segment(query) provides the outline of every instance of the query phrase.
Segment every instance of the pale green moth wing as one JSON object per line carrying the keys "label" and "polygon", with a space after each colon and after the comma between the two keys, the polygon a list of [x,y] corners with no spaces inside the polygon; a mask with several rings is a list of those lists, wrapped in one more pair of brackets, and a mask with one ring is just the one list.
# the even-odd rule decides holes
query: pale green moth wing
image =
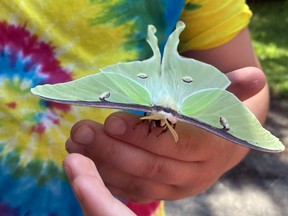
{"label": "pale green moth wing", "polygon": [[173,103],[176,108],[177,113],[172,114],[181,121],[184,121],[209,131],[221,137],[250,148],[270,152],[278,152],[284,150],[284,146],[277,137],[273,136],[270,132],[263,128],[254,115],[231,93],[225,90],[229,86],[230,82],[226,76],[214,67],[199,61],[180,56],[177,50],[179,42],[179,36],[185,27],[184,23],[178,22],[176,29],[170,36],[165,47],[161,67],[162,77],[168,87],[169,97],[174,99]]}
{"label": "pale green moth wing", "polygon": [[[220,88],[224,89],[229,86],[230,82],[226,76],[214,67],[208,64],[189,58],[185,58],[179,55],[177,48],[179,41],[179,36],[185,27],[184,22],[178,22],[175,31],[170,36],[165,46],[162,58],[158,46],[158,41],[155,35],[156,30],[154,26],[150,25],[148,27],[147,36],[147,40],[153,52],[153,56],[147,60],[141,61],[136,61],[125,63],[120,63],[103,68],[100,72],[114,72],[116,71],[134,80],[146,88],[150,94],[154,105],[168,106],[179,111],[180,105],[185,97],[194,92],[209,88]],[[186,82],[189,78],[193,79],[193,85]]]}
{"label": "pale green moth wing", "polygon": [[149,25],[147,31],[147,41],[152,49],[153,53],[152,57],[146,60],[142,61],[125,62],[123,63],[121,62],[114,65],[108,66],[100,70],[102,73],[117,72],[122,74],[138,83],[146,89],[150,93],[153,105],[158,105],[163,95],[168,95],[169,91],[166,87],[165,81],[161,75],[161,56],[160,51],[158,45],[158,40],[155,35],[156,29],[153,25]]}
{"label": "pale green moth wing", "polygon": [[285,148],[279,140],[263,128],[251,112],[232,94],[225,90],[230,83],[226,76],[218,70],[212,66],[198,61],[180,56],[177,51],[179,40],[179,35],[183,30],[185,26],[183,22],[178,22],[175,30],[168,39],[162,58],[158,47],[158,43],[155,34],[156,30],[154,26],[148,26],[147,40],[151,47],[153,52],[153,56],[147,60],[124,63],[120,63],[103,68],[100,73],[81,78],[70,82],[60,84],[37,86],[30,91],[35,94],[47,100],[77,105],[136,110],[152,113],[166,113],[167,116],[171,115],[182,121],[190,123],[231,141],[254,149],[271,152],[281,151]]}
{"label": "pale green moth wing", "polygon": [[[118,73],[98,73],[98,74],[87,76],[70,82],[51,85],[50,84],[40,85],[31,89],[32,93],[44,99],[51,101],[69,104],[110,108],[121,108],[125,109],[127,108],[135,110],[142,110],[138,105],[147,106],[151,106],[151,98],[148,91],[136,82]],[[149,108],[141,108],[145,110],[149,111]]]}
{"label": "pale green moth wing", "polygon": [[98,73],[91,75],[69,82],[56,84],[52,85],[48,84],[36,86],[37,87],[31,89],[32,93],[46,100],[63,103],[87,106],[124,109],[132,109],[146,112],[150,111],[153,104],[153,98],[151,94],[151,86],[155,86],[155,77],[160,75],[160,67],[161,57],[156,36],[155,37],[156,28],[150,24],[148,27],[147,40],[153,51],[153,56],[147,60],[121,63],[105,67]]}
{"label": "pale green moth wing", "polygon": [[162,74],[162,79],[164,79],[169,89],[168,91],[171,98],[176,98],[175,102],[179,110],[184,98],[191,94],[205,89],[214,88],[226,89],[230,85],[230,81],[228,80],[227,76],[211,65],[190,58],[186,58],[179,55],[177,49],[179,42],[179,37],[180,33],[184,30],[185,26],[183,22],[178,22],[176,29],[170,36],[165,47],[162,62],[161,68]]}
{"label": "pale green moth wing", "polygon": [[132,79],[137,82],[139,82],[145,86],[147,82],[147,80],[153,81],[154,83],[156,77],[156,79],[160,76],[161,64],[161,56],[160,51],[158,47],[158,40],[156,36],[155,37],[156,29],[153,25],[149,25],[147,31],[147,41],[152,49],[153,53],[152,57],[144,61],[122,62],[112,65],[106,67],[101,69],[101,72],[115,72],[120,73]]}
{"label": "pale green moth wing", "polygon": [[205,129],[219,136],[234,142],[253,149],[270,152],[276,152],[284,150],[284,147],[277,137],[273,136],[270,132],[263,128],[254,115],[230,92],[220,89],[207,89],[209,90],[204,90],[189,96],[183,101],[182,107],[180,113],[182,114],[177,119],[196,125],[201,128]]}

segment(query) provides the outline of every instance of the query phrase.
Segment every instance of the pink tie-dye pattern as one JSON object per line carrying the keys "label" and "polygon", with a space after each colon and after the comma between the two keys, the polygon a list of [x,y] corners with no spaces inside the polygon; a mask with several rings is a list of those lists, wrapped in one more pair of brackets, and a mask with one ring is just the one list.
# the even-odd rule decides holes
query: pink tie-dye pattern
{"label": "pink tie-dye pattern", "polygon": [[127,202],[126,205],[138,216],[149,216],[153,215],[159,206],[160,205],[160,201],[155,201],[145,204],[139,204],[131,202]]}

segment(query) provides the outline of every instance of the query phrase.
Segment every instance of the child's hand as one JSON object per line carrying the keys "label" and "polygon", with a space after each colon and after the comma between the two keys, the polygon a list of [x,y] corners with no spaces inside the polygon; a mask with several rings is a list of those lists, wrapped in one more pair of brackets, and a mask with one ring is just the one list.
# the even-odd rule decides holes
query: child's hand
{"label": "child's hand", "polygon": [[[175,142],[169,131],[157,137],[159,133],[160,128],[152,128],[152,132],[148,135],[148,122],[140,123],[139,116],[127,113],[118,112],[110,115],[105,122],[104,126],[94,121],[86,120],[78,122],[71,130],[71,136],[66,144],[66,148],[69,153],[80,153],[92,159],[96,165],[101,176],[105,184],[112,193],[126,199],[139,202],[146,202],[154,200],[173,200],[186,197],[197,194],[207,189],[215,183],[222,174],[237,164],[247,153],[248,149],[220,138],[210,133],[193,126],[178,121],[176,125],[176,130],[179,136],[179,142]],[[245,100],[257,94],[265,85],[265,78],[262,72],[258,68],[248,67],[228,73],[227,75],[232,82],[229,88],[240,100]],[[95,197],[100,192],[95,190]]]}

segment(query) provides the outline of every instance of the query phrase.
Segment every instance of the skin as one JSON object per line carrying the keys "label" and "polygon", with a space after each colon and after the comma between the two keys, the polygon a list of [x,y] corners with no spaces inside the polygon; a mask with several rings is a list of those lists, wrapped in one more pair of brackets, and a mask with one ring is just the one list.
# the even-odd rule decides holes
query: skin
{"label": "skin", "polygon": [[[211,187],[222,175],[240,162],[247,153],[248,149],[220,138],[193,126],[181,122],[177,122],[176,130],[179,136],[179,140],[176,144],[170,133],[166,133],[156,138],[159,130],[155,127],[147,137],[148,123],[139,124],[139,116],[127,113],[118,112],[110,115],[104,125],[90,120],[84,120],[75,124],[71,130],[71,135],[66,144],[66,148],[69,153],[81,153],[69,155],[64,161],[64,168],[69,178],[72,188],[82,207],[83,211],[89,215],[109,215],[109,210],[114,211],[114,207],[124,211],[129,211],[113,198],[110,193],[135,202],[148,202],[154,200],[173,200],[196,195]],[[243,29],[234,39],[223,45],[212,49],[200,51],[188,51],[182,55],[200,60],[213,65],[225,73],[232,82],[228,90],[232,92],[253,112],[260,122],[264,123],[268,108],[269,94],[264,75],[251,45],[248,29]],[[108,208],[99,209],[95,203],[112,203],[113,209],[110,205],[104,204]],[[98,212],[102,210],[106,212]]]}
{"label": "skin", "polygon": [[[72,188],[78,200],[83,211],[83,214],[87,216],[90,215],[96,216],[97,215],[101,216],[120,215],[130,216],[131,215],[136,215],[118,200],[113,197],[113,196],[105,186],[92,160],[79,154],[69,154],[64,161],[63,166]],[[91,189],[96,192],[91,193]],[[101,208],[98,207],[101,206]]]}

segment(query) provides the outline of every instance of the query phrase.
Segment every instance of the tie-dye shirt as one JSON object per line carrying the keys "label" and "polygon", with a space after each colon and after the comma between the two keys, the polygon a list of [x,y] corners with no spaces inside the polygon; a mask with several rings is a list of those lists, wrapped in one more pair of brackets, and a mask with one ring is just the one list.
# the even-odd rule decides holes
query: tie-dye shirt
{"label": "tie-dye shirt", "polygon": [[[103,122],[105,118],[111,111],[103,109],[82,108],[43,101],[30,93],[30,88],[38,84],[64,82],[97,72],[99,68],[121,61],[141,60],[150,56],[151,52],[145,40],[147,25],[152,23],[158,30],[157,34],[161,48],[165,44],[167,37],[171,32],[178,20],[184,21],[187,27],[181,36],[180,52],[191,49],[197,50],[212,48],[223,44],[231,39],[248,24],[251,14],[244,0],[137,0],[92,0],[88,1],[46,0],[1,0],[0,7],[0,171],[0,215],[10,215],[49,216],[81,215],[81,211],[62,170],[62,161],[66,154],[64,144],[68,136],[71,126],[80,119],[89,118]],[[158,202],[142,205],[128,202],[127,205],[139,215],[163,215],[163,205]]]}

